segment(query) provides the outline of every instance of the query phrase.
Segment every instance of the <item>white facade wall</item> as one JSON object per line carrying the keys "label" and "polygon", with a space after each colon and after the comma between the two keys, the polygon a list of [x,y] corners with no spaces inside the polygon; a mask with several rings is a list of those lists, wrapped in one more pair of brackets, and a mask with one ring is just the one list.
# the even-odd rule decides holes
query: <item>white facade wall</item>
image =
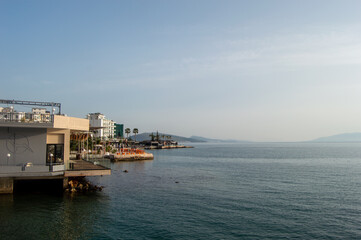
{"label": "white facade wall", "polygon": [[0,112],[0,120],[14,121],[18,122],[25,121],[25,112]]}
{"label": "white facade wall", "polygon": [[14,112],[14,108],[12,106],[10,107],[6,107],[1,109],[1,112],[6,113],[10,113]]}
{"label": "white facade wall", "polygon": [[97,128],[95,131],[94,137],[98,137],[104,139],[109,139],[114,138],[115,132],[115,122],[112,120],[107,119],[103,114],[99,113],[89,113],[87,117],[89,120],[90,127]]}
{"label": "white facade wall", "polygon": [[47,109],[45,108],[32,108],[32,113],[37,114],[46,114],[47,113]]}

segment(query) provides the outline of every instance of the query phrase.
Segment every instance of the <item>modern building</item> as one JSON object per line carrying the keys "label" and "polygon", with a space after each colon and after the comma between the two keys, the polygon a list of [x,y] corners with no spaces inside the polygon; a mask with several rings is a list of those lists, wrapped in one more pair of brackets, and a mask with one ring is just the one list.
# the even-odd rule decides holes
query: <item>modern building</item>
{"label": "modern building", "polygon": [[115,138],[124,138],[124,124],[115,124]]}
{"label": "modern building", "polygon": [[86,116],[89,121],[91,130],[92,129],[94,129],[94,137],[103,139],[107,140],[108,139],[113,139],[115,136],[115,122],[112,120],[107,119],[104,114],[98,113],[90,113]]}
{"label": "modern building", "polygon": [[34,180],[45,179],[43,180],[56,179],[62,180],[66,186],[69,177],[103,175],[110,175],[110,169],[97,164],[95,165],[91,162],[82,160],[76,161],[70,160],[70,139],[72,134],[88,134],[89,130],[89,119],[84,119],[51,114],[45,111],[38,112],[34,111],[31,113],[39,115],[36,121],[19,121],[14,118],[0,119],[0,193],[12,193],[14,188],[14,182],[19,181]]}

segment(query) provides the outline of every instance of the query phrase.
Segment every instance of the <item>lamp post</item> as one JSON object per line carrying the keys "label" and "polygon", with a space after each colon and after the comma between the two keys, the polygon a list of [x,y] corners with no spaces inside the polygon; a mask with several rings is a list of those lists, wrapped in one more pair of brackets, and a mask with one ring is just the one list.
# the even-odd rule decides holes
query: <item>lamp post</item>
{"label": "lamp post", "polygon": [[53,156],[54,156],[51,152],[49,155],[50,157],[49,170],[51,173],[53,170],[52,162],[53,160]]}
{"label": "lamp post", "polygon": [[9,152],[7,155],[7,166],[9,161],[9,160],[11,156],[11,154]]}

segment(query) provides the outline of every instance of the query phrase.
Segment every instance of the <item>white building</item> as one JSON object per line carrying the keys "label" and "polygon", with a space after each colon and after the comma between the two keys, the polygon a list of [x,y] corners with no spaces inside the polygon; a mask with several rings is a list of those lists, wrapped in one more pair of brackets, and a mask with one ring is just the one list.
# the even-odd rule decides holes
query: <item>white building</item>
{"label": "white building", "polygon": [[48,112],[46,108],[32,108],[32,113],[37,114],[44,114],[49,113],[50,114],[50,112]]}
{"label": "white building", "polygon": [[87,116],[88,121],[89,119],[90,127],[96,130],[95,131],[94,137],[104,139],[110,139],[114,138],[115,134],[115,122],[112,120],[107,119],[103,114],[99,113],[89,113]]}
{"label": "white building", "polygon": [[18,112],[13,109],[13,107],[8,107],[2,108],[1,106],[0,111],[0,120],[11,121],[19,122],[21,121],[25,121],[25,112]]}

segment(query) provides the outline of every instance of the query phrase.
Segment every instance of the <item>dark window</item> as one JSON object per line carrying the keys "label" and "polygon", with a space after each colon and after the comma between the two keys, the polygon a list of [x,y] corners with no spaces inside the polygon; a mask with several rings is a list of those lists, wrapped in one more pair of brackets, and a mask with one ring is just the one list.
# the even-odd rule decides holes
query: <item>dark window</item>
{"label": "dark window", "polygon": [[64,164],[64,145],[62,144],[47,144],[47,154],[46,161],[47,165],[51,165]]}

